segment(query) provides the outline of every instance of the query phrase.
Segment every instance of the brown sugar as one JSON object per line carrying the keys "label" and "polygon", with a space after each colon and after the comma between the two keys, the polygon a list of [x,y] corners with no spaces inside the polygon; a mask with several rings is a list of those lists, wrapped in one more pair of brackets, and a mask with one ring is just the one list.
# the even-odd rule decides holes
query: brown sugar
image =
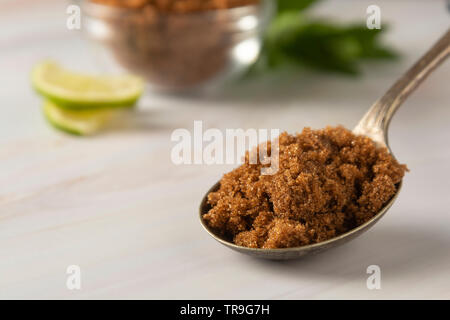
{"label": "brown sugar", "polygon": [[251,30],[241,30],[239,26],[239,15],[225,9],[250,6],[245,12],[249,15],[260,15],[259,0],[90,0],[90,3],[103,5],[109,10],[90,10],[93,16],[101,21],[101,25],[109,31],[106,36],[93,31],[90,36],[110,51],[112,56],[119,67],[144,78],[156,89],[183,90],[205,85],[211,80],[218,80],[234,65],[232,61],[232,50],[242,41],[250,37],[256,37],[260,26],[255,27]]}
{"label": "brown sugar", "polygon": [[[256,248],[283,248],[301,246],[328,240],[352,229],[371,219],[394,195],[407,167],[398,163],[385,148],[377,147],[373,141],[367,137],[355,135],[350,131],[342,127],[328,127],[321,130],[304,129],[301,133],[294,135],[283,133],[278,138],[279,153],[278,158],[278,171],[272,175],[261,175],[262,164],[250,164],[248,152],[244,164],[223,176],[218,191],[208,194],[208,204],[212,207],[203,217],[207,224],[220,235],[241,246]],[[269,155],[271,147],[269,143],[268,149]]]}
{"label": "brown sugar", "polygon": [[259,0],[91,0],[92,2],[101,4],[124,8],[137,9],[150,8],[155,11],[169,13],[184,13],[232,8],[242,6],[251,5],[259,2]]}

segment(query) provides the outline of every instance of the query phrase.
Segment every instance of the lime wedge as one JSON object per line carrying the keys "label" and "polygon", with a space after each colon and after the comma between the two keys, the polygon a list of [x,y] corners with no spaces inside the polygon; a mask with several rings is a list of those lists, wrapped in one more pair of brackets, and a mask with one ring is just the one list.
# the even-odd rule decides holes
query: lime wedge
{"label": "lime wedge", "polygon": [[72,72],[63,68],[56,63],[49,61],[38,63],[33,69],[31,77],[33,86],[37,91],[49,100],[54,102],[62,107],[76,109],[89,109],[103,107],[126,107],[133,106],[142,94],[143,90],[143,82],[140,78],[130,75],[108,76],[95,76]]}
{"label": "lime wedge", "polygon": [[50,101],[46,101],[43,107],[43,111],[46,118],[53,126],[65,132],[77,135],[90,135],[95,133],[105,126],[109,119],[113,116],[114,110],[108,109],[86,110],[72,110],[61,107]]}

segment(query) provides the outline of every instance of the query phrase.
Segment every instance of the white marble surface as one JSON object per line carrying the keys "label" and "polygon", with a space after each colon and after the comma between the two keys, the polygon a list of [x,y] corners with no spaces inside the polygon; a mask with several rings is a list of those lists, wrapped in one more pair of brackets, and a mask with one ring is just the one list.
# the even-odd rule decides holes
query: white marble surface
{"label": "white marble surface", "polygon": [[[407,163],[411,171],[405,178],[404,187],[398,201],[381,222],[358,240],[336,249],[304,260],[278,263],[252,259],[232,252],[213,241],[202,229],[197,219],[197,209],[202,195],[229,166],[175,166],[170,161],[170,134],[176,128],[192,128],[194,120],[203,120],[206,127],[231,128],[281,128],[292,132],[306,126],[317,128],[330,124],[342,124],[351,128],[376,98],[448,28],[450,20],[443,1],[410,0],[406,1],[325,1],[314,11],[347,21],[364,19],[368,4],[378,4],[382,10],[382,22],[389,21],[392,28],[385,39],[404,54],[399,62],[366,65],[364,77],[355,79],[346,77],[300,74],[294,80],[269,79],[207,98],[165,97],[150,95],[141,101],[139,111],[129,117],[130,126],[88,139],[75,138],[56,132],[45,123],[40,112],[41,99],[30,89],[28,74],[32,65],[44,57],[51,57],[77,68],[94,69],[95,63],[88,48],[78,34],[65,29],[65,2],[56,0],[0,0],[0,96],[2,115],[0,119],[0,298],[139,298],[268,298],[305,299],[364,298],[450,298],[450,62],[444,65],[406,102],[393,121],[390,136],[392,148],[400,161]],[[66,288],[66,266],[79,265],[82,271],[82,289],[71,291]],[[382,290],[368,290],[366,268],[372,264],[380,265],[382,273]]]}

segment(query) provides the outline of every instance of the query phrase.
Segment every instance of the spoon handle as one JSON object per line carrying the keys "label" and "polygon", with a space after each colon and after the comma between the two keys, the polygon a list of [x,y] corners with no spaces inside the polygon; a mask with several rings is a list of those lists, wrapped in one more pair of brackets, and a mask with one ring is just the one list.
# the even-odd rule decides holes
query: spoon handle
{"label": "spoon handle", "polygon": [[412,92],[419,86],[433,70],[449,56],[450,52],[450,28],[434,45],[431,49],[414,64],[381,98],[374,103],[358,124],[353,131],[356,134],[360,134],[368,136],[377,142],[384,146],[388,147],[387,133],[389,124],[392,117],[396,111],[409,95]]}

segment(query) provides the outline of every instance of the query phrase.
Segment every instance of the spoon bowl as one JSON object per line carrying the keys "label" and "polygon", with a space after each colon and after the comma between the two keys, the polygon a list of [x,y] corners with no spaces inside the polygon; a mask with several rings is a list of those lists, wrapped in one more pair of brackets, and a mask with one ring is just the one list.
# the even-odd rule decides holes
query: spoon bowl
{"label": "spoon bowl", "polygon": [[[210,207],[207,201],[207,196],[204,197],[200,206],[200,220],[203,227],[209,234],[210,236],[223,245],[233,250],[250,256],[272,260],[287,260],[300,258],[306,255],[315,254],[333,247],[335,247],[345,243],[359,236],[370,228],[383,217],[395,201],[398,196],[402,183],[400,182],[397,186],[397,192],[374,217],[365,223],[345,233],[331,239],[321,242],[303,246],[297,247],[274,249],[248,248],[250,247],[239,246],[224,238],[214,233],[214,231],[207,224],[203,218],[203,214],[205,214],[209,211]],[[208,194],[218,190],[221,184],[218,182],[206,193]]]}
{"label": "spoon bowl", "polygon": [[[353,133],[357,135],[363,135],[372,139],[378,146],[387,148],[390,154],[393,155],[389,147],[387,135],[389,124],[395,112],[405,100],[433,70],[449,56],[450,52],[450,30],[448,30],[425,55],[421,58],[387,91],[383,97],[376,101],[354,129]],[[273,260],[281,260],[296,259],[311,254],[315,254],[328,249],[345,243],[354,239],[365,232],[381,219],[393,204],[397,198],[403,183],[396,184],[397,190],[395,194],[372,219],[347,232],[325,241],[308,245],[297,247],[274,249],[251,248],[237,245],[231,241],[216,234],[206,223],[203,217],[211,208],[207,201],[208,194],[218,190],[221,182],[217,182],[205,195],[200,205],[199,216],[202,225],[212,238],[229,248],[238,252],[255,257]]]}

